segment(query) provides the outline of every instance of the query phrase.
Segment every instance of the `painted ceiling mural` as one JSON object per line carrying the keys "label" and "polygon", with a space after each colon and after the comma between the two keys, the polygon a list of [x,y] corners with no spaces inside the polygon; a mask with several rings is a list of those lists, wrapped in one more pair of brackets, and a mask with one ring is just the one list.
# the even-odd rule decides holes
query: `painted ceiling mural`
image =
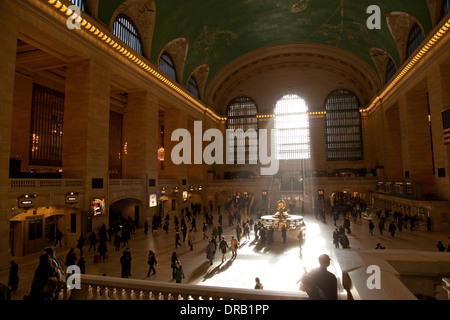
{"label": "painted ceiling mural", "polygon": [[[349,51],[363,59],[376,70],[370,55],[370,48],[379,48],[389,53],[398,65],[400,59],[397,49],[383,14],[387,12],[405,12],[415,17],[427,33],[433,28],[426,0],[387,0],[383,1],[369,0],[195,0],[155,0],[156,12],[151,57],[154,62],[166,44],[174,39],[181,38],[189,38],[189,48],[183,78],[184,83],[195,68],[205,63],[210,65],[210,78],[233,60],[244,54],[260,48],[283,43],[308,42],[330,45]],[[125,0],[99,0],[99,18],[108,25],[115,10]],[[369,16],[366,9],[372,5],[378,5],[382,11],[381,29],[369,30],[366,23]]]}

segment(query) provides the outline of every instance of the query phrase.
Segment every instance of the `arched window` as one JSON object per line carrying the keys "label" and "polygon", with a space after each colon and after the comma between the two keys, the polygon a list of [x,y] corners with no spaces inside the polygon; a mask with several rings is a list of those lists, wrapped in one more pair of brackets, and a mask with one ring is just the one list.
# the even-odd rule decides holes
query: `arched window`
{"label": "arched window", "polygon": [[171,78],[176,81],[177,81],[177,77],[176,72],[175,65],[171,57],[165,52],[160,56],[158,68]]}
{"label": "arched window", "polygon": [[344,89],[340,89],[331,93],[327,98],[325,102],[326,115],[325,119],[326,143],[327,161],[342,161],[363,160],[363,154],[362,136],[361,115],[359,111],[360,105],[358,98],[350,91]]}
{"label": "arched window", "polygon": [[310,136],[308,108],[305,101],[297,95],[293,94],[287,94],[277,101],[275,108],[275,130],[276,154],[278,160],[310,159]]}
{"label": "arched window", "polygon": [[188,91],[194,95],[195,97],[199,98],[199,92],[197,83],[194,77],[192,75],[189,79],[188,84]]}
{"label": "arched window", "polygon": [[386,72],[386,82],[390,82],[388,81],[395,75],[396,71],[396,67],[394,61],[390,58],[387,65]]}
{"label": "arched window", "polygon": [[143,53],[142,48],[142,44],[141,39],[138,33],[137,29],[133,23],[128,17],[123,14],[119,14],[116,18],[113,24],[113,28],[112,33],[116,36],[131,48],[138,53],[142,55]]}
{"label": "arched window", "polygon": [[441,15],[441,19],[445,17],[448,13],[450,10],[450,0],[444,0],[442,4]]}
{"label": "arched window", "polygon": [[87,7],[86,2],[85,0],[68,0],[72,3],[78,7],[83,11],[86,12]]}
{"label": "arched window", "polygon": [[[230,164],[235,163],[234,159],[238,159],[237,164],[244,164],[246,159],[252,164],[256,164],[257,160],[258,146],[258,140],[257,133],[258,127],[257,116],[257,107],[255,102],[249,97],[239,97],[232,100],[228,106],[227,119],[227,142],[232,141],[235,143],[227,143],[227,163]],[[243,130],[245,135],[236,135],[236,130]]]}
{"label": "arched window", "polygon": [[420,26],[416,23],[415,23],[412,28],[409,35],[407,46],[407,57],[411,56],[413,53],[418,47],[422,42],[424,39],[424,35],[422,30]]}

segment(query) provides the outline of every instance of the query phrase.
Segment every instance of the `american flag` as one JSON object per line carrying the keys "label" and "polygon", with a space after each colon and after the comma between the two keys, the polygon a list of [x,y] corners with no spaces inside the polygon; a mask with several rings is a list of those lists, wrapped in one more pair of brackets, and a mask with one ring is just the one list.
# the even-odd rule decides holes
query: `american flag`
{"label": "american flag", "polygon": [[444,144],[446,145],[450,145],[450,109],[447,110],[443,112],[442,113],[443,126],[444,134]]}

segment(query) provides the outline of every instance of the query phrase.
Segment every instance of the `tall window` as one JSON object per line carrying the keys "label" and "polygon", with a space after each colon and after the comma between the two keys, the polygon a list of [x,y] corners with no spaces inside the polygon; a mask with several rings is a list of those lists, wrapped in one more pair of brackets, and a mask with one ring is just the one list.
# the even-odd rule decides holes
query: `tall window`
{"label": "tall window", "polygon": [[87,5],[86,7],[86,1],[84,0],[68,0],[72,3],[81,9],[81,10],[86,12]]}
{"label": "tall window", "polygon": [[276,147],[276,153],[278,160],[310,159],[310,132],[309,125],[308,108],[304,100],[297,95],[293,94],[288,94],[279,99],[275,108],[275,125]]}
{"label": "tall window", "polygon": [[386,82],[390,82],[388,81],[394,76],[396,72],[396,68],[395,64],[391,58],[390,58],[387,65],[386,74]]}
{"label": "tall window", "polygon": [[30,133],[30,164],[35,165],[62,166],[62,148],[63,126],[64,102],[64,94],[42,86],[34,84],[33,88],[32,105]]}
{"label": "tall window", "polygon": [[327,98],[325,102],[326,115],[325,119],[326,143],[327,161],[334,161],[345,160],[347,161],[363,159],[362,132],[361,121],[361,115],[359,111],[360,104],[358,99],[354,94],[347,90],[343,89],[339,89],[330,94]]}
{"label": "tall window", "polygon": [[192,93],[195,97],[199,98],[199,92],[197,83],[194,77],[192,75],[189,79],[188,84],[188,91]]}
{"label": "tall window", "polygon": [[123,14],[119,14],[116,18],[113,24],[113,28],[112,33],[116,36],[131,48],[138,53],[142,55],[143,54],[142,45],[141,39],[138,33],[137,29],[133,23],[128,17]]}
{"label": "tall window", "polygon": [[416,23],[415,23],[412,28],[409,35],[407,46],[407,57],[411,56],[413,53],[418,47],[422,42],[424,39],[424,35],[422,30],[420,26]]}
{"label": "tall window", "polygon": [[[257,162],[258,144],[257,132],[258,126],[256,115],[257,115],[257,107],[255,102],[249,97],[239,97],[233,100],[232,100],[228,107],[227,117],[227,129],[235,131],[233,132],[227,131],[228,136],[228,140],[233,139],[234,143],[227,146],[227,163],[236,163],[235,159],[238,159],[237,163],[244,164],[246,159],[253,164]],[[235,136],[236,130],[242,129],[246,133],[250,133],[247,137],[243,135]],[[254,129],[256,131],[247,131],[250,129]]]}
{"label": "tall window", "polygon": [[448,13],[450,10],[450,0],[444,0],[442,5],[441,14],[441,19],[445,17]]}
{"label": "tall window", "polygon": [[171,78],[176,81],[177,81],[177,76],[176,72],[175,65],[172,58],[165,52],[160,56],[158,68]]}

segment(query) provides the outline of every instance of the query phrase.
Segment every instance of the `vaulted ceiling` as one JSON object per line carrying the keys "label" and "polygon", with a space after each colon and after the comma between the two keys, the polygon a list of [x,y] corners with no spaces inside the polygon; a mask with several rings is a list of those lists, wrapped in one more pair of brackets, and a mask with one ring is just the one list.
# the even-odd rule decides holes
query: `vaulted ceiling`
{"label": "vaulted ceiling", "polygon": [[[301,72],[320,73],[324,80],[332,81],[336,86],[349,84],[358,94],[364,102],[371,99],[381,85],[381,77],[371,55],[371,49],[376,48],[388,53],[399,67],[402,63],[397,46],[384,15],[389,12],[404,12],[414,17],[427,34],[433,27],[427,0],[387,0],[383,1],[363,0],[184,0],[154,0],[151,10],[155,10],[150,59],[155,62],[166,45],[175,39],[184,38],[188,40],[188,46],[182,78],[184,84],[195,69],[204,64],[209,65],[209,73],[206,83],[204,97],[222,112],[230,91],[237,82],[242,83],[242,88],[236,89],[234,94],[247,93],[256,83],[246,88],[249,80],[261,80],[277,73],[278,78],[296,78],[295,74]],[[126,1],[122,0],[99,0],[98,18],[108,26],[117,8]],[[373,4],[379,5],[382,14],[381,29],[369,30],[366,23],[369,17],[366,9]],[[253,77],[247,73],[245,77],[235,78],[231,77],[247,66],[253,66]],[[272,66],[279,66],[292,72],[281,73],[272,69],[268,60],[272,62]],[[342,63],[351,65],[347,71],[334,68]],[[277,48],[278,52],[274,54],[265,53],[266,48]],[[331,77],[327,73],[334,73],[336,77]]]}

